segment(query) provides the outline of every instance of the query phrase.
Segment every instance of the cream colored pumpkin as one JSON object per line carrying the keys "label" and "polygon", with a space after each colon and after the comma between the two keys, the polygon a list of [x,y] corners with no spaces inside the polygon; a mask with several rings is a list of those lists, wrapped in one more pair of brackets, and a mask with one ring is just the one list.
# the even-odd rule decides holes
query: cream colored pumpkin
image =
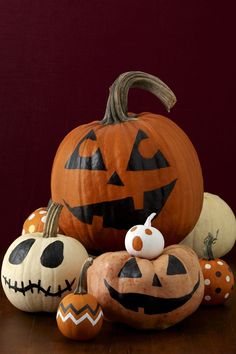
{"label": "cream colored pumpkin", "polygon": [[64,296],[75,289],[81,268],[88,255],[86,250],[80,242],[73,238],[55,233],[57,229],[57,224],[58,212],[58,208],[55,204],[50,207],[45,227],[44,233],[30,233],[19,237],[11,244],[6,253],[2,264],[1,277],[3,290],[11,303],[20,310],[31,312],[45,311],[48,312],[55,312],[59,303]]}
{"label": "cream colored pumpkin", "polygon": [[204,196],[203,207],[198,221],[194,228],[185,238],[181,243],[186,245],[190,247],[202,258],[204,255],[204,240],[209,233],[214,237],[218,236],[217,237],[217,242],[214,243],[212,248],[213,252],[214,258],[218,258],[223,256],[229,252],[234,245],[236,238],[236,220],[233,212],[226,202],[216,195],[209,193],[204,192]]}

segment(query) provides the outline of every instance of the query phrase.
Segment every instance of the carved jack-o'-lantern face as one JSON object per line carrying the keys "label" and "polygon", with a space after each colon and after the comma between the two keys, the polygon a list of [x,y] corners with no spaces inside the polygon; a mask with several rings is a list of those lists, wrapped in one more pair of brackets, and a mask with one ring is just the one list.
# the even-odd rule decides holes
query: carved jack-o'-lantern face
{"label": "carved jack-o'-lantern face", "polygon": [[140,258],[132,257],[126,252],[107,253],[98,257],[88,271],[88,291],[95,296],[102,307],[106,318],[112,321],[123,322],[135,327],[142,328],[165,328],[178,322],[194,312],[201,302],[203,296],[204,288],[202,273],[199,264],[198,259],[194,252],[186,247],[176,245],[167,247],[159,257],[152,261]]}
{"label": "carved jack-o'-lantern face", "polygon": [[152,212],[157,213],[152,225],[157,228],[165,235],[167,244],[172,244],[181,240],[188,231],[193,227],[200,213],[203,195],[202,190],[202,178],[199,162],[195,151],[190,141],[182,130],[167,118],[149,113],[142,113],[137,116],[138,120],[133,120],[118,124],[112,124],[104,125],[97,121],[78,127],[66,136],[60,145],[54,160],[51,183],[52,199],[65,205],[60,221],[60,227],[67,234],[76,236],[90,250],[102,251],[123,249],[125,233],[131,226],[144,223],[146,219]]}

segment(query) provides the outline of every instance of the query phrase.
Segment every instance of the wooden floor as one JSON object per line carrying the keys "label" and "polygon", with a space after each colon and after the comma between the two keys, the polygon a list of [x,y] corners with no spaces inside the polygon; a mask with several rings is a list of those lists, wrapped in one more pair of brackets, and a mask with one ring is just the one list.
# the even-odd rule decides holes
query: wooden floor
{"label": "wooden floor", "polygon": [[[225,305],[216,307],[200,307],[194,314],[177,325],[166,330],[146,332],[138,331],[120,324],[113,324],[105,322],[101,332],[95,339],[89,342],[77,342],[69,340],[62,336],[57,327],[55,319],[55,314],[31,314],[22,312],[14,308],[8,301],[1,287],[0,294],[0,354],[47,354],[92,353],[96,354],[103,353],[142,353],[149,354],[153,353],[170,354],[236,354],[236,291]],[[228,262],[236,275],[236,261],[231,257]]]}

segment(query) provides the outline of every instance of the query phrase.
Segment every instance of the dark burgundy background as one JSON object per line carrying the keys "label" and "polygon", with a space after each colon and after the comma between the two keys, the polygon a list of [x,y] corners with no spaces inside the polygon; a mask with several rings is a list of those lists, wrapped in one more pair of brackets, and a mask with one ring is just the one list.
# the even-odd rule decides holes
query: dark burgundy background
{"label": "dark burgundy background", "polygon": [[[25,0],[0,0],[0,131],[1,201],[1,247],[5,247],[20,234],[23,222],[30,212],[39,207],[46,205],[50,196],[50,172],[56,150],[64,135],[79,124],[103,118],[109,86],[120,73],[131,70],[142,70],[158,76],[170,86],[176,94],[178,102],[169,116],[185,130],[197,149],[202,165],[205,182],[205,190],[220,195],[236,211],[235,170],[235,61],[235,13],[233,7],[234,1],[191,0],[105,0],[69,0],[51,1]],[[133,89],[129,97],[129,109],[136,112],[149,111],[167,114],[159,102],[149,94]]]}

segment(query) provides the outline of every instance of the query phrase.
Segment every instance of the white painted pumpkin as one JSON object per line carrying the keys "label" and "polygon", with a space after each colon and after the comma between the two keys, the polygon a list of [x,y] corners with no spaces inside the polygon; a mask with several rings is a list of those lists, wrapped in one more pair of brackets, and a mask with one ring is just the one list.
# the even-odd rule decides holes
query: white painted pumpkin
{"label": "white painted pumpkin", "polygon": [[181,243],[186,245],[190,247],[202,258],[204,255],[204,239],[210,234],[215,237],[217,234],[217,242],[214,243],[212,247],[214,258],[218,258],[223,256],[229,252],[234,245],[236,238],[236,220],[233,212],[226,202],[216,195],[204,192],[204,196],[203,207],[198,221],[193,230],[186,237]]}
{"label": "white painted pumpkin", "polygon": [[147,219],[144,225],[137,225],[128,230],[125,237],[125,247],[128,253],[133,256],[149,259],[157,258],[162,252],[164,248],[164,240],[163,236],[160,231],[155,228],[151,226],[151,220],[155,217],[156,213],[152,213]]}
{"label": "white painted pumpkin", "polygon": [[57,234],[58,218],[62,205],[52,203],[48,212],[47,219],[43,233],[30,233],[19,237],[11,244],[6,253],[3,260],[1,274],[2,286],[7,297],[12,304],[19,309],[24,311],[33,312],[43,311],[50,312],[55,312],[61,299],[70,292],[74,290],[77,284],[81,268],[88,255],[86,250],[82,244],[74,238]]}

